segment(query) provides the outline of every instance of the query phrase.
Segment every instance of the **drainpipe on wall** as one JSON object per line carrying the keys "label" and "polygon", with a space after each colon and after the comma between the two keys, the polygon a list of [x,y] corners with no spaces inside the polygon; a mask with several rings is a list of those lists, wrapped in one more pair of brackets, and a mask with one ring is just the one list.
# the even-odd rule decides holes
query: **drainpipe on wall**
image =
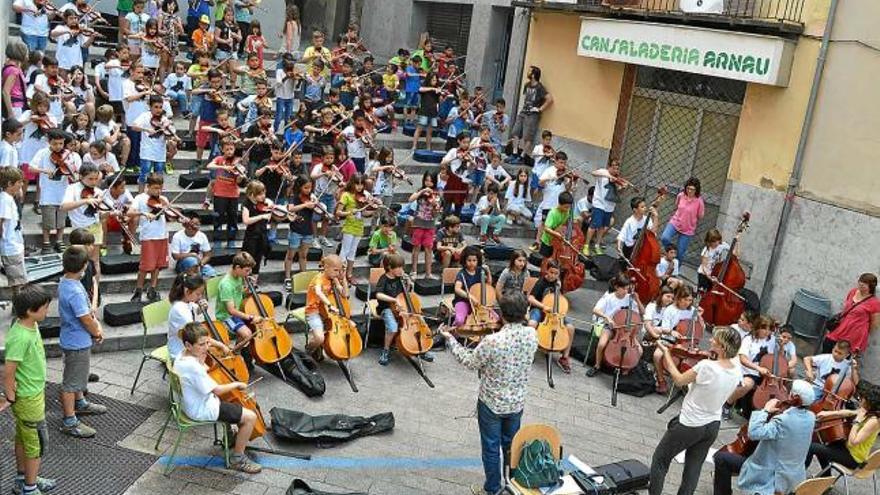
{"label": "drainpipe on wall", "polygon": [[781,250],[787,231],[793,205],[793,201],[802,178],[805,151],[808,140],[828,51],[831,39],[831,33],[839,0],[831,0],[829,11],[817,60],[805,116],[803,122],[792,172],[788,184],[781,214],[769,262],[766,276],[761,295],[762,308],[768,305],[771,291],[781,255]]}
{"label": "drainpipe on wall", "polygon": [[524,9],[523,14],[528,17],[525,34],[524,47],[518,65],[518,69],[515,88],[513,94],[513,100],[510,106],[513,110],[511,122],[514,122],[517,116],[518,112],[520,95],[522,90],[524,67],[528,49],[528,38],[530,33],[532,10],[530,9]]}

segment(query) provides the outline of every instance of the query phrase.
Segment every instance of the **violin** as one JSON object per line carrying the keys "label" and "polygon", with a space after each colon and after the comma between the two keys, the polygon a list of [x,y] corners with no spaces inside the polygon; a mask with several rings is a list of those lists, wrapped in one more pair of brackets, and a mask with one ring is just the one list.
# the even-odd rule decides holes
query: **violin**
{"label": "violin", "polygon": [[433,334],[422,314],[422,306],[420,298],[408,289],[408,284],[402,282],[403,292],[397,296],[397,303],[391,307],[399,324],[399,331],[396,337],[398,350],[405,356],[415,356],[429,352],[433,345]]}
{"label": "violin", "polygon": [[244,278],[247,290],[250,295],[243,302],[243,312],[248,315],[261,317],[262,321],[257,324],[252,324],[253,336],[250,343],[253,353],[259,362],[269,364],[278,362],[286,357],[291,353],[293,346],[292,340],[286,329],[275,321],[275,309],[271,299],[268,295],[258,293],[248,276]]}
{"label": "violin", "polygon": [[479,267],[480,280],[468,288],[463,272],[461,275],[463,284],[469,295],[468,300],[471,310],[465,321],[464,325],[456,329],[456,333],[462,336],[480,336],[498,331],[501,327],[501,322],[496,314],[489,308],[496,305],[496,295],[494,287],[485,280],[485,267]]}
{"label": "violin", "polygon": [[[740,427],[736,436],[732,442],[722,447],[720,451],[739,455],[743,457],[747,457],[751,455],[757,447],[758,442],[750,439],[748,434],[749,424],[748,422]],[[778,406],[781,410],[768,416],[768,420],[774,416],[783,412],[790,407],[801,407],[801,400],[799,396],[795,396],[790,399],[779,401]]]}
{"label": "violin", "polygon": [[228,158],[224,157],[224,162],[225,166],[233,167],[230,172],[237,178],[239,182],[247,179],[248,173],[247,169],[242,162],[240,158],[236,157]]}
{"label": "violin", "polygon": [[177,138],[176,133],[173,127],[173,123],[168,119],[164,118],[164,116],[152,116],[150,122],[153,129],[149,136],[154,137],[161,135],[167,138]]}
{"label": "violin", "polygon": [[89,5],[85,5],[85,10],[81,10],[81,6],[77,6],[77,10],[80,14],[81,21],[90,22],[100,23],[108,25],[111,24],[103,16],[102,14]]}
{"label": "violin", "polygon": [[580,253],[585,241],[583,233],[580,228],[574,228],[573,215],[569,214],[568,221],[563,235],[553,236],[551,242],[553,249],[552,255],[544,259],[541,264],[541,275],[544,276],[547,272],[550,260],[555,259],[560,267],[563,292],[569,292],[580,288],[585,278],[586,271],[585,266],[586,258]]}
{"label": "violin", "polygon": [[157,52],[163,52],[169,55],[173,54],[172,53],[171,49],[163,42],[161,38],[157,36],[153,37],[146,37],[146,35],[143,39],[144,42],[153,46],[154,50]]}
{"label": "violin", "polygon": [[60,13],[59,9],[50,2],[46,0],[34,0],[33,4],[37,7],[37,11],[32,11],[35,16],[38,16],[49,13],[56,15]]}
{"label": "violin", "polygon": [[338,220],[334,213],[329,212],[327,208],[324,204],[319,201],[315,194],[310,194],[309,200],[314,203],[314,211],[319,214],[322,218],[327,221],[331,224],[337,224]]}
{"label": "violin", "polygon": [[327,321],[325,339],[323,345],[325,352],[333,359],[337,361],[348,360],[358,356],[363,351],[363,342],[356,325],[351,319],[351,313],[350,302],[347,297],[344,297],[335,279],[331,284],[330,306],[337,311],[332,311],[326,307],[322,309],[324,321]]}
{"label": "violin", "polygon": [[385,207],[381,200],[366,191],[362,191],[355,196],[358,210],[369,212],[374,212],[377,210]]}
{"label": "violin", "polygon": [[569,309],[569,302],[565,296],[561,294],[561,284],[557,283],[553,292],[545,295],[542,300],[543,307],[552,309],[544,311],[544,319],[538,325],[537,330],[538,347],[545,352],[562,352],[570,345],[570,337],[568,332],[565,327],[564,319]]}
{"label": "violin", "polygon": [[[83,213],[88,216],[94,216],[98,211],[103,212],[111,212],[115,209],[103,201],[103,196],[100,201],[96,206],[88,205]],[[80,199],[85,200],[97,197],[95,188],[84,185],[80,195]]]}
{"label": "violin", "polygon": [[43,132],[47,132],[52,129],[56,127],[48,114],[31,114],[31,122],[37,126],[39,130]]}
{"label": "violin", "polygon": [[323,171],[330,181],[341,187],[344,183],[344,178],[337,166],[330,164],[332,165],[324,165],[322,169]]}
{"label": "violin", "polygon": [[393,167],[390,171],[391,176],[394,180],[398,180],[405,181],[408,185],[413,185],[412,181],[407,175],[404,170],[397,166],[393,166]]}
{"label": "violin", "polygon": [[79,25],[75,27],[68,27],[71,36],[77,36],[81,34],[90,37],[94,37],[105,38],[105,36],[99,32],[92,28],[87,27],[85,26]]}
{"label": "violin", "polygon": [[272,220],[278,222],[286,221],[291,222],[296,221],[300,217],[295,213],[290,211],[283,205],[276,204],[267,199],[254,205],[260,214],[271,213],[272,215]]}
{"label": "violin", "polygon": [[168,220],[173,221],[177,221],[185,226],[190,220],[179,210],[172,206],[171,202],[165,200],[161,197],[156,197],[150,196],[147,201],[147,205],[150,209],[150,213],[154,215],[158,220],[158,216],[165,215]]}
{"label": "violin", "polygon": [[735,323],[744,309],[744,301],[738,293],[745,285],[746,275],[739,262],[734,250],[738,242],[738,236],[748,228],[751,213],[747,211],[743,213],[734,238],[726,258],[723,263],[717,264],[713,267],[712,276],[715,280],[711,288],[703,299],[701,305],[704,310],[704,317],[709,324],[716,325],[729,325]]}
{"label": "violin", "polygon": [[370,137],[370,133],[365,129],[355,129],[355,135],[356,139],[360,139],[367,148],[374,148],[374,140]]}
{"label": "violin", "polygon": [[[234,350],[231,354],[225,355],[214,348],[210,346],[209,351],[215,362],[221,363],[232,372],[235,381],[247,382],[250,376],[249,371],[243,357]],[[212,320],[207,310],[204,306],[200,305],[200,309],[204,317],[203,326],[207,328],[210,334],[213,339],[226,345],[231,347],[231,341],[228,329],[223,322]]]}
{"label": "violin", "polygon": [[785,358],[783,348],[780,341],[780,336],[778,328],[775,331],[774,339],[776,344],[774,353],[768,353],[761,357],[759,364],[762,367],[770,370],[770,375],[764,377],[760,384],[753,393],[752,402],[753,406],[757,409],[762,408],[770,399],[775,398],[782,400],[788,399],[789,395],[782,378],[787,377],[789,372],[787,360]]}
{"label": "violin", "polygon": [[57,94],[66,95],[74,95],[74,92],[69,83],[59,76],[47,76],[47,84],[51,91]]}
{"label": "violin", "polygon": [[[629,264],[631,268],[626,271],[629,278],[634,281],[639,298],[646,301],[654,299],[659,294],[661,283],[656,273],[656,267],[662,257],[662,247],[654,231],[647,227],[651,219],[651,213],[646,214],[644,226],[640,230],[630,256]],[[662,187],[658,189],[657,195],[650,205],[650,209],[654,211],[662,198],[667,194],[666,188]]]}
{"label": "violin", "polygon": [[55,172],[50,176],[54,180],[58,180],[63,176],[67,177],[69,181],[73,181],[74,174],[70,167],[68,160],[70,153],[68,150],[63,150],[59,152],[50,152],[50,162],[56,167]]}

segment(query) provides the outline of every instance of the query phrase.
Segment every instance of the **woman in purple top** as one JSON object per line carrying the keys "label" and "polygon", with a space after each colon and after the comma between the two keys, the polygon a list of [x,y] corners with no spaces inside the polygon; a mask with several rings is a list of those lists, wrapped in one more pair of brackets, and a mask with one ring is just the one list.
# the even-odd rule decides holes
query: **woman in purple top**
{"label": "woman in purple top", "polygon": [[4,115],[8,117],[17,117],[21,115],[26,101],[25,93],[26,89],[26,85],[22,67],[28,58],[28,50],[24,43],[13,40],[7,45],[5,53],[7,59],[2,71],[3,103]]}
{"label": "woman in purple top", "polygon": [[660,236],[664,249],[673,244],[674,238],[677,234],[677,255],[679,260],[683,260],[690,242],[695,233],[698,222],[704,215],[705,211],[704,201],[701,197],[701,185],[699,179],[692,177],[684,184],[684,191],[678,194],[676,200],[676,210]]}

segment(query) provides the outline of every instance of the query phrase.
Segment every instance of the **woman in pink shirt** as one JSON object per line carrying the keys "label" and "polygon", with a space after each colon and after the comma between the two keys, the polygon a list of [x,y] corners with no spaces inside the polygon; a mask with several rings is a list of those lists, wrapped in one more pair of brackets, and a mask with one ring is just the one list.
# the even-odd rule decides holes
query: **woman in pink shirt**
{"label": "woman in pink shirt", "polygon": [[826,335],[823,341],[823,352],[828,354],[837,342],[844,340],[849,342],[853,351],[864,351],[868,345],[868,338],[870,331],[880,328],[880,302],[875,295],[878,279],[874,273],[862,273],[858,280],[857,287],[850,290],[847,295],[842,308],[843,317],[837,327]]}
{"label": "woman in pink shirt", "polygon": [[28,58],[28,50],[25,44],[18,41],[11,40],[7,46],[5,52],[7,60],[2,70],[3,104],[4,115],[18,118],[23,111],[26,100],[25,94],[26,86],[24,75],[22,71],[22,67],[26,62]]}
{"label": "woman in pink shirt", "polygon": [[692,177],[685,182],[684,191],[678,194],[676,200],[676,210],[660,236],[664,249],[673,244],[674,238],[677,234],[677,256],[679,260],[683,260],[691,240],[695,234],[698,221],[704,216],[705,208],[703,200],[700,196],[701,192],[701,185],[699,179]]}

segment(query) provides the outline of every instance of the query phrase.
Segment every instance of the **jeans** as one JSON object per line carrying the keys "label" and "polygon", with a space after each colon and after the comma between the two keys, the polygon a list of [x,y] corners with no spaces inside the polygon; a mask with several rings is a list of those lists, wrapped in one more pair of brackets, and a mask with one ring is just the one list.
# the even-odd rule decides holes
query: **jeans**
{"label": "jeans", "polygon": [[176,91],[172,90],[166,90],[166,96],[178,102],[178,108],[181,114],[186,114],[189,112],[189,108],[187,100],[187,95],[185,90]]}
{"label": "jeans", "polygon": [[677,259],[681,262],[686,254],[689,245],[693,236],[680,233],[670,222],[665,227],[661,235],[661,242],[664,248],[664,249],[673,243],[673,237],[678,234],[677,245]]}
{"label": "jeans", "polygon": [[745,457],[731,453],[718,451],[713,458],[714,468],[714,491],[713,495],[732,495],[732,476],[738,475],[746,459]]}
{"label": "jeans", "polygon": [[498,215],[480,215],[475,217],[474,222],[480,226],[480,235],[487,235],[489,227],[492,227],[494,235],[499,235],[506,222],[506,216],[502,214]]}
{"label": "jeans", "polygon": [[[187,257],[177,262],[175,266],[175,273],[181,273],[187,271],[198,264],[197,258],[193,257]],[[200,273],[204,278],[212,278],[217,276],[216,269],[207,264],[202,267]]]}
{"label": "jeans", "polygon": [[661,495],[670,463],[678,453],[685,451],[685,463],[681,483],[677,491],[678,495],[692,495],[696,490],[703,463],[710,448],[717,436],[720,426],[720,421],[715,421],[699,427],[688,427],[680,424],[677,416],[669,422],[666,432],[654,451],[650,471],[649,495]]}
{"label": "jeans", "polygon": [[39,51],[45,51],[48,41],[48,36],[40,36],[28,35],[21,32],[20,36],[25,45],[27,46],[30,52]]}
{"label": "jeans", "polygon": [[385,325],[386,333],[398,333],[398,323],[395,314],[391,308],[386,308],[382,310],[381,315],[380,315]]}
{"label": "jeans", "polygon": [[280,130],[285,124],[291,120],[293,112],[293,99],[276,98],[276,112],[274,126],[275,130]]}
{"label": "jeans", "polygon": [[503,488],[501,456],[503,452],[504,465],[508,464],[512,439],[520,427],[522,410],[515,413],[498,415],[481,401],[477,402],[478,420],[481,442],[482,461],[486,480],[483,487],[488,494],[496,494]]}
{"label": "jeans", "polygon": [[164,175],[165,171],[165,161],[153,161],[144,159],[140,159],[140,171],[138,179],[138,184],[143,184],[146,182],[146,178],[152,171],[160,175]]}

